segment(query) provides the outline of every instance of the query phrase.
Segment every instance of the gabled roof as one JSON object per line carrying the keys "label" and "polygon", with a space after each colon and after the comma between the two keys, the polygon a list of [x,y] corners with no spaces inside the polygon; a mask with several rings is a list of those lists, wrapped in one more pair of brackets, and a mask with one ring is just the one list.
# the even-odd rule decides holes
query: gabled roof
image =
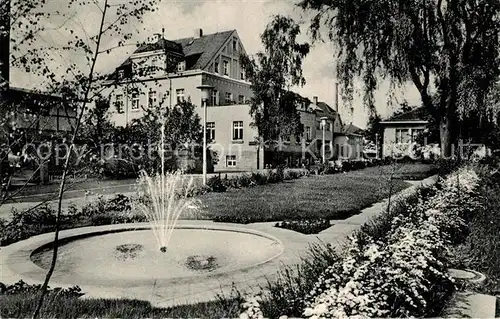
{"label": "gabled roof", "polygon": [[364,134],[364,130],[351,123],[351,124],[345,126],[343,130],[343,133],[347,135],[351,134],[362,135]]}
{"label": "gabled roof", "polygon": [[[174,40],[172,41],[161,38],[155,43],[144,44],[137,49],[134,54],[160,50],[172,51],[183,55],[187,60],[186,70],[203,69],[207,65],[221,47],[236,30],[227,31],[204,35],[198,38],[192,37]],[[129,62],[125,61],[123,65],[125,65]]]}
{"label": "gabled roof", "polygon": [[309,105],[309,109],[310,108],[316,111],[318,116],[336,117],[337,113],[334,109],[332,109],[327,103],[321,102],[319,102],[316,104],[313,103]]}
{"label": "gabled roof", "polygon": [[163,38],[160,38],[157,42],[153,43],[147,43],[140,46],[134,53],[135,54],[152,51],[163,50],[168,51],[172,51],[181,54],[183,49],[181,45],[180,44],[173,41],[167,40]]}
{"label": "gabled roof", "polygon": [[395,122],[414,121],[424,121],[428,120],[429,115],[427,111],[422,107],[417,107],[410,111],[403,113],[394,115],[388,119],[382,122]]}
{"label": "gabled roof", "polygon": [[206,66],[219,50],[221,47],[236,30],[230,30],[222,32],[205,35],[199,38],[193,38],[193,37],[175,40],[175,42],[182,46],[182,49],[185,57],[199,55],[199,57],[196,61],[189,69],[202,69],[206,67]]}

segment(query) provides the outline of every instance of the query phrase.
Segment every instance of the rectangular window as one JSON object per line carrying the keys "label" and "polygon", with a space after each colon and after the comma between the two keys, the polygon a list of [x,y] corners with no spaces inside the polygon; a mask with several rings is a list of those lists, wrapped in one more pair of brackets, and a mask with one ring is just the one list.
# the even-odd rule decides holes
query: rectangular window
{"label": "rectangular window", "polygon": [[307,126],[306,127],[306,140],[309,141],[312,139],[311,136],[311,127]]}
{"label": "rectangular window", "polygon": [[123,94],[117,94],[115,98],[115,106],[117,110],[118,113],[124,113],[124,107]]}
{"label": "rectangular window", "polygon": [[155,106],[156,106],[156,91],[154,91],[150,90],[148,94],[148,107],[151,108]]}
{"label": "rectangular window", "polygon": [[239,104],[243,104],[245,103],[245,99],[244,95],[239,95],[238,98],[238,102]]}
{"label": "rectangular window", "polygon": [[177,66],[177,72],[184,72],[186,67],[186,65],[185,61],[182,61],[178,63]]}
{"label": "rectangular window", "polygon": [[219,94],[217,90],[213,90],[212,92],[211,101],[211,105],[214,106],[218,105],[218,94]]}
{"label": "rectangular window", "polygon": [[135,92],[133,93],[132,94],[132,102],[131,109],[134,110],[139,110],[139,93]]}
{"label": "rectangular window", "polygon": [[232,98],[232,93],[228,92],[226,92],[225,95],[225,103],[227,104],[231,104],[233,99]]}
{"label": "rectangular window", "polygon": [[224,61],[223,64],[223,69],[224,73],[223,74],[227,76],[229,75],[229,63],[228,61]]}
{"label": "rectangular window", "polygon": [[215,139],[215,122],[207,122],[207,139],[210,141],[214,141]]}
{"label": "rectangular window", "polygon": [[219,73],[219,62],[215,62],[214,65],[214,71],[215,73]]}
{"label": "rectangular window", "polygon": [[241,67],[240,74],[240,78],[241,80],[245,80],[246,74],[245,75],[245,70],[242,68]]}
{"label": "rectangular window", "polygon": [[409,130],[407,129],[396,129],[396,143],[409,143],[410,141]]}
{"label": "rectangular window", "polygon": [[327,122],[326,124],[325,122],[325,129],[326,131],[330,131],[331,129],[331,123]]}
{"label": "rectangular window", "polygon": [[233,124],[233,140],[243,140],[243,121],[234,121]]}
{"label": "rectangular window", "polygon": [[227,155],[226,158],[226,167],[236,167],[236,156],[234,155]]}
{"label": "rectangular window", "polygon": [[238,42],[236,38],[234,38],[233,41],[233,53],[236,53],[238,50]]}
{"label": "rectangular window", "polygon": [[185,90],[183,89],[177,89],[176,91],[176,95],[177,103],[181,103],[185,102]]}

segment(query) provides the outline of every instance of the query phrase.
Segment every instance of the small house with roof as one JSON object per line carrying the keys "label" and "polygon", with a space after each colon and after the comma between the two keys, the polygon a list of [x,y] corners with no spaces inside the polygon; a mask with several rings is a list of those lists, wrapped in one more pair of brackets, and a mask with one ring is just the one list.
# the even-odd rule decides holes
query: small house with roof
{"label": "small house with roof", "polygon": [[428,116],[424,108],[419,107],[404,113],[395,115],[380,123],[383,127],[382,150],[382,158],[404,155],[409,155],[411,151],[411,146],[417,144],[419,136],[423,135],[429,124]]}
{"label": "small house with roof", "polygon": [[335,142],[338,148],[337,153],[337,157],[341,159],[359,159],[363,157],[364,143],[364,130],[351,123],[344,126],[341,134],[337,137]]}

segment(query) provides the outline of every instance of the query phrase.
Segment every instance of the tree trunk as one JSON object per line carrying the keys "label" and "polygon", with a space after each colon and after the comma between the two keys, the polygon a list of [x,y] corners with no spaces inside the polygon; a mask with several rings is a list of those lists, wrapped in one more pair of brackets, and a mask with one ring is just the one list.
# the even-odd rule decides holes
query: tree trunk
{"label": "tree trunk", "polygon": [[445,116],[443,116],[440,121],[440,135],[441,153],[441,157],[444,159],[449,159],[453,154],[453,141],[451,131],[451,122],[449,118]]}

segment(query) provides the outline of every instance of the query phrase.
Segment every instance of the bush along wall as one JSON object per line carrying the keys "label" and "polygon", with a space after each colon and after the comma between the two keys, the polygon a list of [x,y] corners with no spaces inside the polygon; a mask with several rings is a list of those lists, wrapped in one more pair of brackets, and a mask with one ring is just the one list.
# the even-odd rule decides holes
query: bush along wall
{"label": "bush along wall", "polygon": [[230,178],[226,175],[219,174],[212,177],[207,181],[207,185],[210,191],[215,192],[225,192],[229,189],[237,189],[259,185],[262,185],[274,183],[279,183],[288,180],[298,179],[299,178],[310,174],[308,170],[304,169],[286,169],[281,166],[275,169],[262,172],[253,172],[250,174],[244,174]]}
{"label": "bush along wall", "polygon": [[[394,200],[393,209],[386,212],[369,227],[365,227],[350,237],[347,246],[338,259],[334,261],[324,270],[311,290],[304,293],[304,297],[288,305],[288,309],[296,309],[298,304],[302,306],[302,313],[280,313],[290,317],[323,318],[408,317],[421,317],[438,316],[454,290],[454,283],[447,271],[453,246],[463,241],[467,233],[468,219],[481,208],[478,192],[479,178],[472,167],[459,169],[432,187],[420,190],[415,194]],[[272,309],[273,296],[267,296],[262,307],[254,302],[250,303],[251,307],[243,309],[243,317],[255,318],[256,308],[262,309],[264,317],[268,315],[264,309]],[[392,218],[385,218],[388,213]],[[384,228],[388,231],[377,231]]]}

